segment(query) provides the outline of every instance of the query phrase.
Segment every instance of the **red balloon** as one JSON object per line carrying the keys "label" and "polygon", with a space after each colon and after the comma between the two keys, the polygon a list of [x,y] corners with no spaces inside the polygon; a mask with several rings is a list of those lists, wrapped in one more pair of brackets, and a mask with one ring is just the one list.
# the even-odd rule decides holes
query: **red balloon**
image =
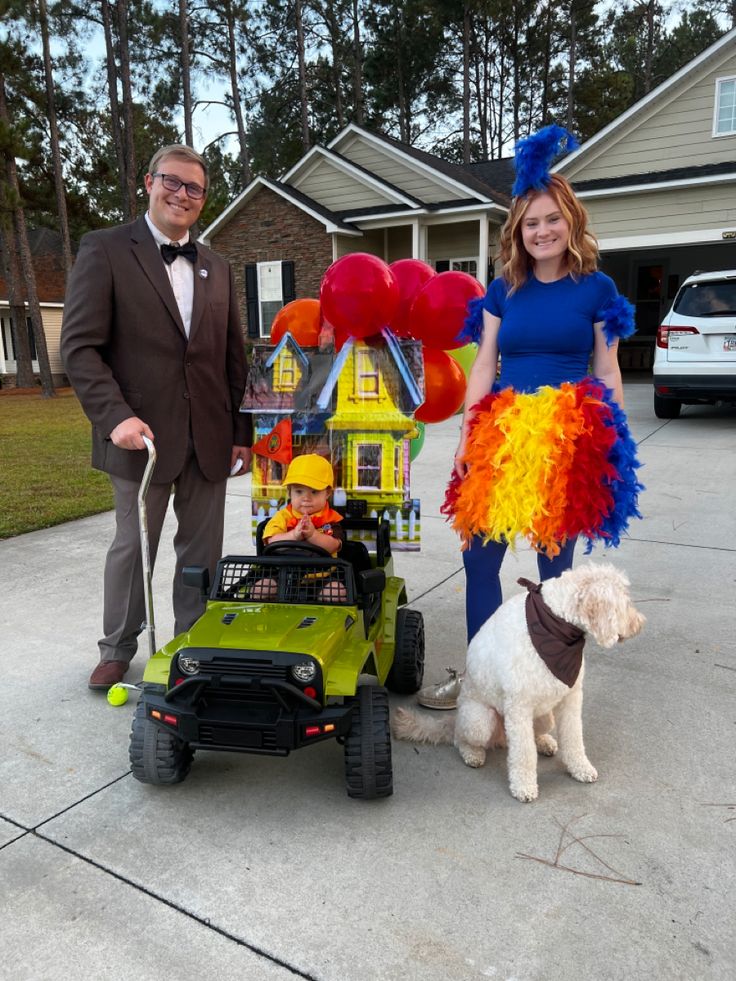
{"label": "red balloon", "polygon": [[316,346],[318,342],[320,329],[320,302],[316,299],[304,298],[291,301],[279,310],[273,320],[270,333],[270,342],[275,345],[280,341],[286,332],[290,332],[300,346]]}
{"label": "red balloon", "polygon": [[409,317],[409,328],[413,336],[422,340],[427,347],[442,350],[458,348],[464,346],[468,341],[456,339],[467,315],[467,305],[469,301],[484,296],[484,289],[475,278],[466,273],[457,271],[442,272],[430,279],[418,294],[411,307]]}
{"label": "red balloon", "polygon": [[423,348],[425,383],[425,401],[414,414],[416,420],[426,423],[440,422],[454,415],[463,404],[466,390],[466,380],[462,367],[448,354],[441,350]]}
{"label": "red balloon", "polygon": [[320,301],[325,319],[338,331],[357,338],[364,338],[380,332],[393,318],[400,299],[399,288],[394,275],[386,263],[377,257],[366,253],[353,253],[341,257],[328,268],[323,277],[320,290]]}
{"label": "red balloon", "polygon": [[397,310],[390,324],[391,329],[397,336],[410,337],[409,320],[410,309],[415,298],[428,281],[437,275],[434,269],[426,263],[416,259],[401,259],[390,264],[390,268],[394,275],[399,286],[400,298]]}

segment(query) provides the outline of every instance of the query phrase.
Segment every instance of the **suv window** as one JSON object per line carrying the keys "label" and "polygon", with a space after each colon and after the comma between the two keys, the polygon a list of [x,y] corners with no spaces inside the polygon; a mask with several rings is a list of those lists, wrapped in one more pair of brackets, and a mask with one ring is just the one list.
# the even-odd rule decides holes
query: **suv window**
{"label": "suv window", "polygon": [[675,300],[673,311],[684,316],[699,317],[719,316],[731,314],[736,314],[736,279],[726,281],[710,281],[685,285]]}

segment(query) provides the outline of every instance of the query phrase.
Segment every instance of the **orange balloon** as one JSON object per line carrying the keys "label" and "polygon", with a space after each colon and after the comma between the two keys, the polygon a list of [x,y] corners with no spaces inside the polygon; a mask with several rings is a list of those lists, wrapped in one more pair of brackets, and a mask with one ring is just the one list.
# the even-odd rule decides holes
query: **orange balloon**
{"label": "orange balloon", "polygon": [[292,301],[280,309],[275,316],[271,326],[270,343],[277,345],[287,331],[291,334],[300,346],[317,346],[320,332],[320,304],[318,299],[303,298]]}
{"label": "orange balloon", "polygon": [[462,367],[450,355],[443,351],[423,346],[423,351],[425,382],[425,401],[414,414],[416,420],[426,423],[440,422],[453,416],[463,404],[466,390],[466,380]]}

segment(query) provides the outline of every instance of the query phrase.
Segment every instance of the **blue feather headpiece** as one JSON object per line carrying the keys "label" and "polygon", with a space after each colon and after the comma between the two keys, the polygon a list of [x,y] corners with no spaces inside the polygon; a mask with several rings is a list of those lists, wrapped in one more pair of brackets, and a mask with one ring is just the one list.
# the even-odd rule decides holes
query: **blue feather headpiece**
{"label": "blue feather headpiece", "polygon": [[545,127],[536,133],[518,141],[515,147],[515,162],[516,178],[512,190],[512,197],[523,196],[531,190],[544,191],[549,184],[550,180],[549,168],[552,162],[562,151],[572,152],[580,145],[575,136],[562,127],[554,124]]}

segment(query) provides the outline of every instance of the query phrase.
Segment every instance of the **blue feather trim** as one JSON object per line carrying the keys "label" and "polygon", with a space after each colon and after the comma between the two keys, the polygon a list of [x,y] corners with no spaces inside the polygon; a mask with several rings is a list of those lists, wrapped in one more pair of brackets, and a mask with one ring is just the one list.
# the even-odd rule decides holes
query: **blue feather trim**
{"label": "blue feather trim", "polygon": [[467,306],[468,314],[464,321],[463,326],[456,339],[457,341],[461,341],[465,344],[472,343],[480,344],[483,330],[483,310],[487,309],[486,302],[488,294],[483,297],[475,299],[469,301]]}
{"label": "blue feather trim", "polygon": [[573,135],[562,127],[552,124],[529,136],[518,141],[515,147],[515,161],[516,179],[511,193],[515,197],[524,195],[531,190],[543,190],[548,186],[550,179],[549,169],[554,159],[564,150],[571,152],[578,148],[579,143]]}
{"label": "blue feather trim", "polygon": [[635,308],[625,297],[618,295],[595,314],[595,322],[604,321],[603,329],[605,334],[608,348],[618,339],[624,339],[633,335],[636,331],[635,320]]}
{"label": "blue feather trim", "polygon": [[[613,496],[613,508],[602,520],[596,537],[602,538],[606,547],[619,547],[622,535],[627,532],[630,518],[643,518],[638,508],[638,495],[646,488],[637,479],[636,472],[641,466],[636,455],[636,445],[630,433],[625,413],[614,399],[612,390],[605,387],[603,399],[612,411],[612,422],[618,437],[608,454],[608,462],[615,468],[617,475],[610,483]],[[593,539],[588,538],[584,554],[590,554],[594,543]]]}

